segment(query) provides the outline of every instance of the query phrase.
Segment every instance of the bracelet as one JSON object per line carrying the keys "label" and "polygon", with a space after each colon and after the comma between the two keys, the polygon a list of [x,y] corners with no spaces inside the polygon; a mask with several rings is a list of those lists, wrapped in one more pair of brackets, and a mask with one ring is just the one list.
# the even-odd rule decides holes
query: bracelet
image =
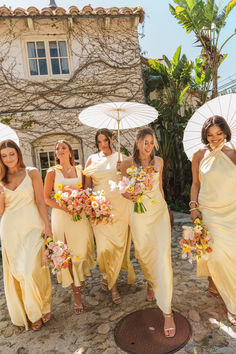
{"label": "bracelet", "polygon": [[189,203],[190,208],[192,206],[190,204],[195,203],[196,206],[198,206],[198,202],[196,201],[190,201]]}
{"label": "bracelet", "polygon": [[4,195],[6,193],[3,191],[1,191],[0,194]]}
{"label": "bracelet", "polygon": [[190,212],[196,210],[198,210],[198,208],[197,207],[189,209]]}

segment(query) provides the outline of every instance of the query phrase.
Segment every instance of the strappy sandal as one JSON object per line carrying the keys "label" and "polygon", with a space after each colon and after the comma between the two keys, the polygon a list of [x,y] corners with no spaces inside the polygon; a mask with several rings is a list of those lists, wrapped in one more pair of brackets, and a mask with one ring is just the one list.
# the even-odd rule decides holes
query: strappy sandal
{"label": "strappy sandal", "polygon": [[147,301],[151,302],[156,301],[156,300],[152,286],[149,284],[148,283],[147,288],[146,301]]}
{"label": "strappy sandal", "polygon": [[[81,302],[80,304],[74,303],[74,313],[78,315],[82,313],[83,313],[83,305]],[[77,295],[79,294],[80,296],[80,292],[78,291],[73,293],[75,294],[73,295]]]}
{"label": "strappy sandal", "polygon": [[[170,338],[175,336],[176,332],[176,329],[175,324],[174,322],[174,327],[165,328],[165,323],[164,326],[164,331],[165,337]],[[173,319],[173,323],[174,321],[174,317],[173,313],[169,314],[164,314],[163,312],[164,319],[171,318]],[[170,333],[170,331],[175,331],[172,333]]]}
{"label": "strappy sandal", "polygon": [[117,304],[117,305],[121,303],[121,297],[118,291],[115,291],[111,293],[113,303]]}
{"label": "strappy sandal", "polygon": [[51,317],[51,313],[50,312],[45,314],[44,314],[41,319],[42,319],[42,321],[44,324],[48,322],[49,321]]}
{"label": "strappy sandal", "polygon": [[33,331],[37,331],[40,330],[43,324],[42,320],[41,319],[31,324],[31,327]]}
{"label": "strappy sandal", "polygon": [[102,289],[102,290],[107,291],[108,291],[108,284],[107,280],[103,278],[102,281],[101,285]]}
{"label": "strappy sandal", "polygon": [[236,326],[236,315],[233,314],[228,311],[227,312],[227,317],[230,323],[234,326]]}

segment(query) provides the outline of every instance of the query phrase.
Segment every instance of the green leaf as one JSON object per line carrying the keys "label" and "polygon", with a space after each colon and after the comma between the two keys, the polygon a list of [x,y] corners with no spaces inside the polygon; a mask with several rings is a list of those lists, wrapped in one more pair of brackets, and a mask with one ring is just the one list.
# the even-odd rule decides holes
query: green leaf
{"label": "green leaf", "polygon": [[181,50],[181,46],[179,46],[174,54],[172,61],[173,64],[177,66],[179,61]]}
{"label": "green leaf", "polygon": [[236,5],[236,0],[232,0],[226,5],[225,10],[225,18],[226,18]]}
{"label": "green leaf", "polygon": [[223,54],[220,59],[219,65],[223,62],[228,55],[229,54]]}
{"label": "green leaf", "polygon": [[183,100],[183,98],[185,94],[189,88],[191,86],[188,86],[184,88],[179,96],[178,100],[178,104],[181,105]]}

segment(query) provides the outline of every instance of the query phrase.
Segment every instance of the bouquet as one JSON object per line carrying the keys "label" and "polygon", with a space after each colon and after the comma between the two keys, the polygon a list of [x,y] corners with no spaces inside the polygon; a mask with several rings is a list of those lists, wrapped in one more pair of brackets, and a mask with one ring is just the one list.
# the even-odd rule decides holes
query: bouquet
{"label": "bouquet", "polygon": [[106,199],[104,191],[102,190],[103,191],[93,192],[92,193],[89,198],[85,201],[84,207],[84,211],[86,215],[86,216],[93,225],[95,225],[101,222],[106,223],[104,224],[111,223],[112,223],[113,217],[112,212],[111,214],[112,207],[108,200]]}
{"label": "bouquet", "polygon": [[45,263],[46,261],[51,269],[52,267],[52,273],[55,274],[60,272],[62,268],[67,268],[72,257],[72,255],[66,244],[62,243],[64,242],[58,241],[54,242],[49,236],[45,241],[45,250],[44,255]]}
{"label": "bouquet", "polygon": [[[134,204],[134,212],[139,213],[145,213],[146,209],[142,201],[143,196],[145,192],[152,190],[154,183],[153,175],[154,171],[154,168],[149,166],[145,168],[132,166],[126,170],[129,177],[123,176],[121,181],[119,182],[118,187],[122,194],[126,192],[137,195],[138,197],[137,201]],[[151,201],[154,202],[156,201]]]}
{"label": "bouquet", "polygon": [[61,206],[66,206],[66,208],[72,213],[72,218],[75,222],[81,219],[81,215],[80,214],[86,201],[89,197],[86,191],[81,188],[82,184],[81,183],[77,183],[77,188],[75,188],[71,186],[64,186],[60,184],[57,185],[58,191],[59,192],[55,193],[54,197],[57,203]]}
{"label": "bouquet", "polygon": [[212,242],[211,237],[207,229],[199,218],[196,218],[194,222],[192,227],[187,226],[183,226],[182,237],[180,244],[182,248],[182,258],[186,260],[186,257],[191,264],[193,260],[201,259],[203,255],[207,254],[212,252]]}

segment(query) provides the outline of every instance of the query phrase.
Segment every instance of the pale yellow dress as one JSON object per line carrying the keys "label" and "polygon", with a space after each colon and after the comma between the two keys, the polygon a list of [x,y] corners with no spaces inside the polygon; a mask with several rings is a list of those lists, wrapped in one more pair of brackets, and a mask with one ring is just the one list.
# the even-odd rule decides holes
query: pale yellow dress
{"label": "pale yellow dress", "polygon": [[111,191],[111,187],[108,181],[119,182],[120,178],[117,174],[116,166],[118,159],[118,153],[116,152],[108,156],[105,156],[101,153],[90,155],[91,164],[82,172],[87,176],[91,177],[93,182],[93,191],[99,191],[104,190],[106,198],[108,199],[112,206],[112,213],[114,217],[112,224],[106,224],[100,223],[93,227],[96,240],[97,254],[97,262],[104,277],[107,281],[110,290],[116,282],[121,268],[128,272],[128,283],[132,283],[135,279],[135,274],[130,259],[130,252],[131,238],[129,230],[129,218],[130,202],[120,195],[119,190]]}
{"label": "pale yellow dress", "polygon": [[211,234],[213,240],[212,253],[208,254],[207,260],[198,261],[197,276],[211,276],[227,308],[231,313],[236,314],[236,166],[226,154],[219,149],[217,149],[209,154],[208,150],[200,165],[200,179],[201,185],[198,199],[199,205],[199,209],[202,214],[203,221]]}
{"label": "pale yellow dress", "polygon": [[[85,280],[86,277],[91,275],[90,269],[95,267],[95,262],[93,233],[90,224],[83,211],[81,214],[81,220],[74,222],[71,215],[60,209],[52,208],[51,221],[54,241],[58,241],[66,242],[73,256],[72,259],[72,267],[73,279],[68,268],[63,269],[57,276],[58,282],[62,284],[63,287],[67,287],[73,283],[77,286],[81,286],[81,282]],[[78,167],[76,167],[77,178],[65,178],[61,171],[61,166],[59,165],[52,168],[55,172],[54,189],[55,193],[58,192],[58,184],[76,187],[76,183],[82,183],[82,173]]]}
{"label": "pale yellow dress", "polygon": [[135,255],[139,262],[146,280],[153,288],[157,304],[162,311],[167,314],[171,313],[171,306],[173,287],[173,277],[171,259],[171,231],[170,220],[167,205],[161,193],[159,186],[159,172],[154,173],[154,185],[152,191],[144,193],[143,199],[143,203],[146,208],[146,212],[142,214],[135,213],[133,204],[131,208],[131,229],[135,251]]}
{"label": "pale yellow dress", "polygon": [[1,237],[3,261],[4,279],[5,292],[9,314],[14,325],[23,326],[28,329],[28,318],[32,323],[37,321],[45,314],[51,311],[51,281],[49,271],[43,260],[44,241],[41,236],[43,231],[43,223],[36,205],[34,195],[34,191],[31,178],[28,174],[28,168],[26,168],[26,176],[19,186],[14,191],[4,187],[5,195],[5,210],[1,220]]}

